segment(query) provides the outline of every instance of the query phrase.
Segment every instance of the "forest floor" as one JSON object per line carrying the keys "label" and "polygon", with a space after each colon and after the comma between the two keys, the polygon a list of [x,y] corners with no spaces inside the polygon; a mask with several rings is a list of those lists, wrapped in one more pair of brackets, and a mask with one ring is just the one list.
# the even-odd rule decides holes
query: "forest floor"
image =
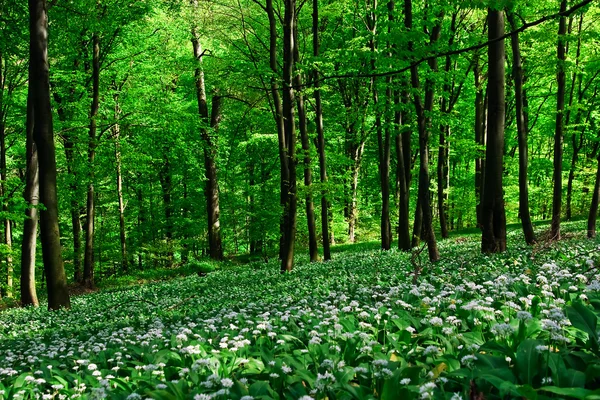
{"label": "forest floor", "polygon": [[0,314],[0,398],[43,398],[188,399],[296,399],[525,398],[600,398],[600,351],[598,321],[600,310],[600,240],[586,240],[584,222],[563,224],[566,240],[524,246],[520,229],[510,229],[508,252],[487,257],[479,253],[479,235],[455,236],[440,242],[441,262],[428,264],[425,253],[381,252],[376,243],[336,246],[332,262],[308,264],[306,254],[298,254],[296,269],[289,274],[280,274],[276,259],[227,266],[201,277],[193,272],[184,277],[132,286],[106,287],[97,292],[73,298],[71,311],[48,312],[43,308],[11,309]]}

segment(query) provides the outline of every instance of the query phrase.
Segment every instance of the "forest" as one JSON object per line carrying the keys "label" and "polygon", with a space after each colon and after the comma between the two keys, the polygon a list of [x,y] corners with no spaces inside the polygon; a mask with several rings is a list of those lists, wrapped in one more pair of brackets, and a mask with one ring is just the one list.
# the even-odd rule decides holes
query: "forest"
{"label": "forest", "polygon": [[595,234],[600,196],[600,127],[597,92],[600,87],[600,6],[592,0],[485,1],[269,0],[0,0],[0,398],[231,399],[600,398],[600,243]]}

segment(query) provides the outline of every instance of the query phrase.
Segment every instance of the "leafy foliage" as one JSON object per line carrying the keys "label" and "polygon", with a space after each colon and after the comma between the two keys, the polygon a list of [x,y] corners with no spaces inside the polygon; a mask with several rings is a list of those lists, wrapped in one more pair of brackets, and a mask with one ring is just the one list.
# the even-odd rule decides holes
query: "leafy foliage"
{"label": "leafy foliage", "polygon": [[[575,238],[544,248],[516,248],[517,233],[511,235],[512,250],[497,256],[480,256],[476,240],[443,242],[445,258],[435,265],[427,264],[413,285],[413,266],[407,253],[337,248],[333,262],[300,265],[290,274],[280,275],[272,262],[255,262],[163,282],[110,290],[74,298],[72,311],[47,312],[42,308],[14,309],[2,313],[0,331],[0,385],[4,398],[32,398],[41,393],[49,396],[170,399],[195,398],[269,399],[464,398],[482,395],[486,398],[522,397],[531,399],[562,398],[594,398],[600,387],[597,322],[600,311],[600,282],[596,273],[600,258],[597,242]],[[569,227],[580,231],[579,223]]]}

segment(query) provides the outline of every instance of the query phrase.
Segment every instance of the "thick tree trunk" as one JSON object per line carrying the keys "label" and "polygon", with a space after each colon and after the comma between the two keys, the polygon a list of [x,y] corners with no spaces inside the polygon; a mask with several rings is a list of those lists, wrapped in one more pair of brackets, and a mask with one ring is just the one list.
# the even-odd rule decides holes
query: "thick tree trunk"
{"label": "thick tree trunk", "polygon": [[207,206],[208,235],[209,243],[209,254],[212,259],[217,260],[223,260],[223,251],[220,228],[220,213],[219,190],[216,161],[216,145],[214,135],[217,129],[220,118],[220,97],[215,95],[212,99],[211,113],[209,115],[205,85],[204,73],[201,66],[202,62],[203,54],[198,36],[194,27],[192,30],[192,39],[194,55],[198,63],[195,73],[197,98],[199,114],[202,122],[201,132],[201,138],[204,143],[204,157],[206,184],[205,191]]}
{"label": "thick tree trunk", "polygon": [[[504,205],[502,177],[503,166],[505,108],[505,59],[504,40],[498,40],[488,46],[488,80],[489,100],[488,123],[485,170],[482,199],[482,253],[502,252],[506,250],[506,221]],[[502,11],[488,9],[488,38],[491,42],[504,34],[504,19]]]}
{"label": "thick tree trunk", "polygon": [[[115,154],[116,174],[117,192],[118,200],[120,237],[121,259],[122,272],[127,273],[129,268],[128,263],[127,243],[125,219],[124,212],[125,208],[123,194],[122,184],[121,161],[120,138],[120,126],[118,122],[113,127],[113,134],[115,142]],[[121,111],[118,102],[118,95],[115,95],[115,120],[118,121]]]}
{"label": "thick tree trunk", "polygon": [[599,201],[600,197],[600,154],[597,159],[597,169],[596,173],[594,190],[591,203],[590,208],[587,225],[587,238],[596,238],[596,222],[597,218]]}
{"label": "thick tree trunk", "polygon": [[[321,193],[321,224],[324,261],[331,260],[331,253],[330,248],[331,240],[329,232],[329,205],[327,197],[327,191],[325,187],[328,179],[327,174],[324,132],[323,123],[323,115],[318,71],[315,67],[313,71],[315,109],[315,122],[317,134],[317,141],[319,157],[320,181],[322,186]],[[313,57],[319,58],[319,27],[318,0],[313,0]]]}
{"label": "thick tree trunk", "polygon": [[[529,209],[528,178],[528,143],[527,139],[528,129],[528,110],[524,107],[525,101],[524,99],[525,95],[523,87],[525,79],[522,63],[518,33],[511,35],[512,59],[513,63],[512,68],[512,73],[514,82],[516,109],[516,121],[518,136],[519,160],[519,214],[521,219],[523,231],[526,243],[530,246],[536,242]],[[509,11],[507,15],[511,28],[514,32],[517,28],[513,13]]]}
{"label": "thick tree trunk", "polygon": [[25,182],[24,199],[28,207],[25,212],[25,216],[23,230],[23,237],[21,251],[21,275],[20,279],[21,295],[21,304],[24,306],[39,306],[39,302],[37,297],[35,277],[35,270],[37,235],[38,215],[39,193],[39,172],[37,150],[33,139],[34,117],[32,90],[31,85],[28,90],[26,129],[26,173]]}
{"label": "thick tree trunk", "polygon": [[281,266],[281,272],[291,271],[293,267],[293,261],[297,219],[297,195],[296,172],[296,156],[295,152],[296,142],[295,112],[294,108],[295,96],[293,85],[295,41],[293,31],[296,20],[296,0],[285,0],[284,5],[283,34],[283,93],[282,100],[286,149],[287,166],[288,170],[285,185],[284,226],[284,236]]}
{"label": "thick tree trunk", "polygon": [[[559,21],[557,53],[558,64],[557,69],[557,110],[555,127],[554,144],[554,155],[553,159],[554,169],[553,175],[554,185],[553,194],[552,217],[550,236],[553,240],[560,240],[560,230],[562,199],[562,175],[564,120],[565,98],[565,88],[566,32],[566,17],[562,16]],[[562,0],[560,9],[562,13],[567,10],[567,0]]]}
{"label": "thick tree trunk", "polygon": [[32,92],[34,115],[34,140],[38,150],[40,193],[40,202],[44,205],[44,209],[40,212],[40,226],[44,268],[48,291],[48,309],[53,310],[61,308],[70,308],[70,301],[61,251],[60,237],[58,221],[58,208],[56,178],[56,166],[49,84],[49,68],[47,54],[47,4],[45,0],[29,0],[30,24],[30,78],[29,83],[32,88]]}
{"label": "thick tree trunk", "polygon": [[[304,99],[302,92],[298,91],[296,98],[298,113],[298,119],[303,155],[305,195],[305,205],[309,243],[309,257],[311,262],[319,261],[316,227],[314,206],[312,188],[312,177],[310,151],[310,142],[308,134],[307,121]],[[296,73],[293,80],[295,87],[302,88],[302,78],[300,73]],[[300,59],[298,46],[294,47],[294,63],[298,63]],[[297,22],[294,22],[293,34],[295,43],[298,41]]]}
{"label": "thick tree trunk", "polygon": [[98,34],[93,34],[92,39],[93,48],[92,61],[92,101],[90,113],[89,138],[88,141],[88,158],[89,178],[87,194],[86,212],[85,233],[84,263],[83,270],[83,283],[86,287],[90,288],[94,287],[94,256],[95,200],[94,180],[95,180],[94,167],[97,142],[97,117],[99,109],[99,84],[100,62],[100,46]]}

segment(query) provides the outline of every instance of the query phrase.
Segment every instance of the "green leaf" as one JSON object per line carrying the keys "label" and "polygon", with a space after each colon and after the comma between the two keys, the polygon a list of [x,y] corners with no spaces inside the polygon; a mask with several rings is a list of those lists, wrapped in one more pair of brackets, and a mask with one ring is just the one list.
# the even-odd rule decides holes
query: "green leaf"
{"label": "green leaf", "polygon": [[540,363],[540,355],[536,348],[537,346],[542,345],[542,342],[537,340],[527,339],[518,346],[516,354],[515,366],[516,366],[521,383],[531,385],[533,384],[533,380],[540,370],[541,366]]}
{"label": "green leaf", "polygon": [[593,392],[587,389],[581,388],[564,388],[553,386],[546,386],[539,389],[539,391],[543,391],[548,392],[562,396],[566,396],[578,399],[585,399],[587,395],[591,394]]}
{"label": "green leaf", "polygon": [[571,306],[567,307],[567,314],[571,323],[574,327],[587,333],[592,343],[592,347],[597,353],[598,349],[598,340],[597,325],[598,317],[588,307],[578,300],[578,301],[573,302]]}

